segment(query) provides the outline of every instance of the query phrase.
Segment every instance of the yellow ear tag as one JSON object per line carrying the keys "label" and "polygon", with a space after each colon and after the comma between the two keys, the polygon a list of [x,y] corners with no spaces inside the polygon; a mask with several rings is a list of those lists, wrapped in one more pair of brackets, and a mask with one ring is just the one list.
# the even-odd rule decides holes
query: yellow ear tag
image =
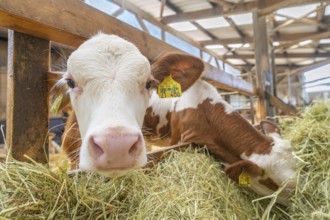
{"label": "yellow ear tag", "polygon": [[55,100],[51,107],[50,112],[54,114],[56,114],[58,111],[63,98],[63,94],[60,94]]}
{"label": "yellow ear tag", "polygon": [[164,78],[164,79],[158,86],[157,92],[159,97],[162,98],[169,98],[178,97],[182,96],[181,85],[172,78],[171,73],[170,75]]}
{"label": "yellow ear tag", "polygon": [[239,179],[239,185],[242,187],[250,187],[251,185],[251,176],[247,173],[244,171],[240,174]]}

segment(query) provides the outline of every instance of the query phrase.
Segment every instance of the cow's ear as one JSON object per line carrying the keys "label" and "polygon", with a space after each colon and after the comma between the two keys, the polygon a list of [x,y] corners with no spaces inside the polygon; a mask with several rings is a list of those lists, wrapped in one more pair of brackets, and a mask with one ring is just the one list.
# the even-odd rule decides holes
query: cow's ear
{"label": "cow's ear", "polygon": [[264,170],[261,168],[256,164],[251,161],[247,160],[241,160],[231,164],[225,168],[225,173],[233,180],[238,182],[239,180],[239,176],[244,172],[245,172],[250,176],[252,177],[261,176],[264,174]]}
{"label": "cow's ear", "polygon": [[276,133],[280,135],[281,134],[281,130],[279,126],[275,123],[271,121],[267,120],[262,120],[260,123],[260,127],[262,132],[266,135],[268,135],[272,133]]}
{"label": "cow's ear", "polygon": [[200,77],[204,69],[204,64],[200,59],[193,56],[182,53],[176,52],[167,53],[162,55],[155,60],[152,65],[152,73],[154,77],[159,83],[155,83],[156,86],[164,80],[164,77],[171,75],[173,79],[177,82],[181,84],[182,92],[186,90],[197,81]]}
{"label": "cow's ear", "polygon": [[56,113],[70,103],[70,100],[69,93],[67,92],[69,89],[64,78],[63,78],[59,80],[53,85],[53,86],[50,91],[50,98],[52,106],[51,111],[54,113]]}

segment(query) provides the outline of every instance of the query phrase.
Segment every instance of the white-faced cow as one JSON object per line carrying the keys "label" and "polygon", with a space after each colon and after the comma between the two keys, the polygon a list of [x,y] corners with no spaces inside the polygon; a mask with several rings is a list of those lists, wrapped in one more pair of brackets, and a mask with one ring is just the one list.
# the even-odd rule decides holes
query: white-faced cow
{"label": "white-faced cow", "polygon": [[[289,141],[281,139],[278,134],[272,133],[265,135],[258,131],[236,112],[229,104],[224,101],[213,86],[200,79],[204,66],[202,61],[191,56],[178,53],[168,53],[156,59],[152,66],[152,75],[160,83],[166,75],[171,74],[174,79],[181,84],[183,91],[182,97],[169,99],[160,99],[154,90],[148,90],[151,78],[147,61],[132,44],[113,36],[99,35],[84,43],[69,59],[68,72],[64,78],[71,89],[70,95],[74,111],[68,120],[64,140],[64,148],[73,162],[79,157],[79,169],[95,170],[101,173],[111,174],[115,171],[120,171],[144,165],[146,161],[145,153],[145,147],[141,131],[142,122],[144,116],[144,127],[150,132],[161,137],[170,136],[172,145],[183,141],[202,145],[206,145],[214,157],[224,162],[226,174],[236,182],[243,171],[251,177],[251,188],[258,193],[264,195],[270,195],[282,185],[287,184],[285,192],[280,195],[279,201],[285,203],[289,192],[295,185],[294,177],[296,169],[291,146]],[[80,148],[80,133],[82,138],[82,143]],[[262,128],[270,125],[266,124]]]}
{"label": "white-faced cow", "polygon": [[[184,54],[174,54],[166,59],[155,68],[151,69],[148,59],[142,55],[135,45],[117,36],[103,34],[99,34],[85,42],[75,51],[70,56],[67,63],[68,68],[62,79],[56,84],[52,92],[57,93],[68,87],[71,102],[75,115],[68,122],[76,120],[79,125],[79,131],[72,129],[76,134],[67,134],[67,140],[75,135],[73,142],[81,138],[80,145],[72,147],[69,143],[65,149],[73,159],[79,160],[79,169],[84,170],[95,171],[101,174],[113,176],[121,175],[131,169],[144,166],[147,162],[145,142],[141,130],[144,117],[151,94],[151,89],[171,73],[173,79],[180,83],[184,92],[200,76],[203,66],[198,63],[198,59]],[[71,130],[69,123],[66,129]]]}

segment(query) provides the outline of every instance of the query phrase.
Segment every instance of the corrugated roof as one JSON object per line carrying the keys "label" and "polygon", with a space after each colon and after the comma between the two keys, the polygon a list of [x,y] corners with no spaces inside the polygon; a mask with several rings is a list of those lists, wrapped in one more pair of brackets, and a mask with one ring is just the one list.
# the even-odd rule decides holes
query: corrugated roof
{"label": "corrugated roof", "polygon": [[[213,52],[244,72],[253,71],[255,63],[254,59],[253,22],[252,10],[257,9],[261,12],[267,14],[267,22],[269,27],[270,45],[274,45],[275,55],[275,61],[277,73],[285,73],[306,67],[312,64],[317,67],[319,61],[322,66],[330,55],[330,0],[261,0],[142,0],[111,0],[113,2],[131,10],[130,4],[135,6],[139,9],[138,16],[146,20],[154,20],[150,23],[155,23],[167,28],[166,31],[170,29],[175,29],[175,33],[168,34],[172,41],[176,37],[182,37],[188,44],[184,44],[185,52],[192,41],[194,46],[199,45]],[[161,31],[147,30],[153,34],[157,33],[156,37],[161,38]],[[196,55],[197,53],[193,48],[192,50]],[[90,1],[100,1],[98,0],[87,0]],[[221,49],[219,45],[223,45]],[[248,44],[248,47],[243,47]]]}

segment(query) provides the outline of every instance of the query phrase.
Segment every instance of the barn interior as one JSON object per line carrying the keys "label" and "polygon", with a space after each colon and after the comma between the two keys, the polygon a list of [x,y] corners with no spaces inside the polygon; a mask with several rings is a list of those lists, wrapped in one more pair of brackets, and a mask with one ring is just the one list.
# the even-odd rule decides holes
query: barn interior
{"label": "barn interior", "polygon": [[[164,52],[176,50],[198,57],[205,63],[205,69],[202,78],[214,86],[225,101],[229,103],[251,124],[256,124],[265,119],[277,121],[279,117],[298,117],[316,101],[330,99],[330,0],[143,0],[74,0],[70,1],[12,0],[0,2],[0,152],[5,150],[5,145],[12,146],[11,152],[16,159],[26,162],[25,154],[34,160],[43,163],[49,163],[44,153],[46,144],[47,153],[57,154],[61,151],[62,135],[67,117],[71,110],[69,106],[56,113],[49,112],[52,105],[49,95],[51,87],[66,69],[66,60],[80,44],[100,31],[117,35],[134,43],[147,58],[151,61]],[[34,80],[37,88],[25,88],[25,82]],[[322,210],[322,217],[329,218],[329,214]]]}
{"label": "barn interior", "polygon": [[[84,3],[91,7],[93,11],[106,14],[118,22],[128,24],[128,28],[133,31],[137,29],[149,35],[166,43],[162,51],[170,50],[169,45],[185,52],[201,58],[212,68],[216,69],[215,74],[205,72],[204,77],[219,89],[220,94],[248,119],[253,123],[267,116],[271,117],[277,114],[288,114],[296,108],[305,107],[317,98],[325,99],[329,98],[329,77],[327,70],[329,46],[328,19],[330,12],[327,1],[223,1],[205,1],[201,0],[191,1],[101,1],[85,0]],[[1,43],[1,86],[0,119],[5,120],[6,116],[7,52],[8,28],[14,26],[12,22],[4,21],[0,29]],[[68,40],[64,40],[60,42],[50,39],[52,43],[51,70],[56,71],[65,71],[65,60],[81,41],[81,36],[74,42],[76,38],[72,37]],[[83,37],[90,37],[95,33],[86,31]],[[18,31],[27,32],[26,27],[17,27]],[[106,27],[99,27],[100,30],[107,30]],[[131,41],[132,36],[124,36]],[[36,34],[44,36],[43,32]]]}

